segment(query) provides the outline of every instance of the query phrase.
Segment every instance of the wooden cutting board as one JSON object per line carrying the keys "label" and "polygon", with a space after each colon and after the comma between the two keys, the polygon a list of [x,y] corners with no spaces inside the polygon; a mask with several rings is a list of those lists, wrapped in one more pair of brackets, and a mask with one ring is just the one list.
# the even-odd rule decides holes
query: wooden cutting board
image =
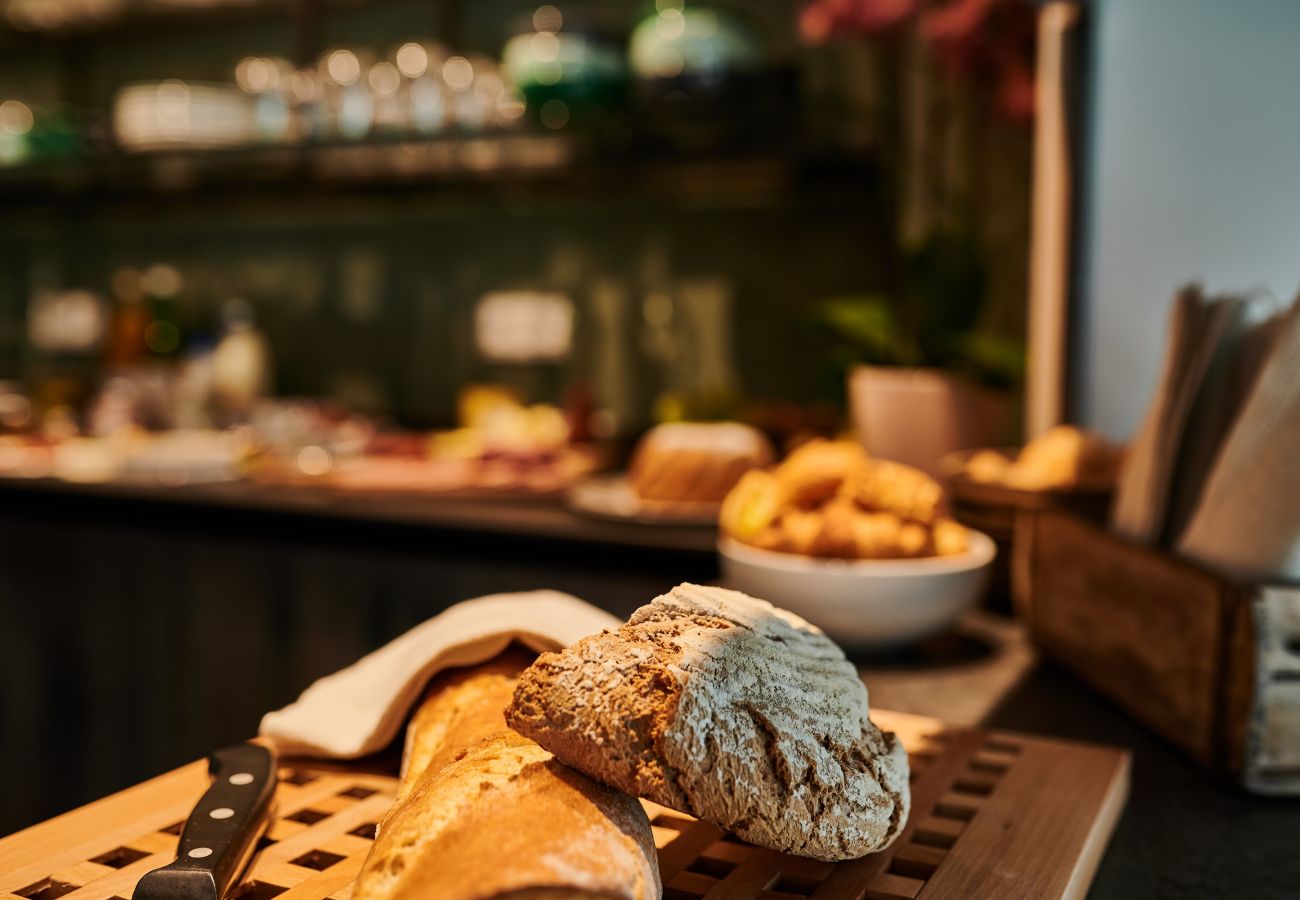
{"label": "wooden cutting board", "polygon": [[[1080,898],[1085,894],[1127,797],[1129,755],[1117,749],[993,731],[951,728],[931,718],[875,710],[873,720],[901,736],[912,761],[912,812],[906,829],[887,851],[836,865],[794,857],[750,846],[689,817],[648,803],[667,900],[863,900],[936,900]],[[197,762],[0,840],[0,900],[127,900],[143,873],[172,861],[183,820],[209,785],[205,763]],[[275,819],[237,896],[246,900],[351,900],[351,885],[371,846],[375,825],[392,803],[397,779],[340,765],[283,761]]]}

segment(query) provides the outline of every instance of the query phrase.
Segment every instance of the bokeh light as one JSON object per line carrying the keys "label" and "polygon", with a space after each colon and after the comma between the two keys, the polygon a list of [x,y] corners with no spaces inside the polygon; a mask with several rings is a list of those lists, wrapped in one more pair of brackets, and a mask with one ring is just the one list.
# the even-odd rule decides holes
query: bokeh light
{"label": "bokeh light", "polygon": [[458,91],[464,90],[470,87],[474,79],[474,71],[473,66],[468,59],[462,56],[454,56],[447,60],[442,67],[442,74],[444,82],[452,89]]}
{"label": "bokeh light", "polygon": [[539,32],[530,39],[530,50],[534,60],[544,63],[558,60],[560,49],[560,42],[557,36],[551,32]]}
{"label": "bokeh light", "polygon": [[0,103],[0,129],[12,135],[22,135],[27,133],[32,129],[34,122],[34,117],[30,108],[24,103],[18,100],[11,99]]}
{"label": "bokeh light", "polygon": [[401,74],[410,79],[419,78],[427,73],[429,66],[429,55],[425,48],[418,43],[409,42],[402,45],[395,54],[396,65]]}
{"label": "bokeh light", "polygon": [[183,283],[183,279],[178,269],[170,264],[160,263],[151,266],[146,270],[141,278],[141,284],[146,294],[156,297],[172,297],[179,294]]}
{"label": "bokeh light", "polygon": [[290,88],[295,100],[301,103],[309,103],[318,100],[321,95],[321,85],[317,73],[309,69],[301,69],[293,73],[290,80]]}
{"label": "bokeh light", "polygon": [[280,81],[280,73],[279,68],[273,60],[259,57],[246,57],[237,65],[235,75],[237,84],[247,93],[259,93],[278,88]]}
{"label": "bokeh light", "polygon": [[334,83],[341,86],[349,86],[355,84],[361,77],[361,65],[359,59],[353,51],[346,49],[339,49],[328,54],[325,59],[325,69],[324,74]]}
{"label": "bokeh light", "polygon": [[557,130],[562,128],[568,123],[570,116],[569,106],[559,99],[549,99],[539,109],[539,117],[543,125],[550,129]]}
{"label": "bokeh light", "polygon": [[683,35],[686,25],[685,17],[680,9],[670,7],[661,11],[656,20],[656,30],[661,37],[666,40],[676,40]]}
{"label": "bokeh light", "polygon": [[544,5],[536,9],[531,20],[534,28],[538,32],[554,33],[561,30],[563,23],[563,17],[559,9],[552,5]]}
{"label": "bokeh light", "polygon": [[372,66],[368,74],[368,82],[373,92],[379,97],[390,97],[397,93],[401,85],[401,74],[398,68],[390,62],[382,61]]}

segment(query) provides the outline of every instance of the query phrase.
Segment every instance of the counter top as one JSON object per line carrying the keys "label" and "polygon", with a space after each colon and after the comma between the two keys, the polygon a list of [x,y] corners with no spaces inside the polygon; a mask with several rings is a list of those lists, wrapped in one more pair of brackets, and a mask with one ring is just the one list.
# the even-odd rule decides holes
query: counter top
{"label": "counter top", "polygon": [[1298,897],[1300,880],[1300,798],[1257,797],[1208,772],[1130,718],[1065,671],[1049,663],[1041,663],[1009,693],[985,721],[993,727],[1124,746],[1132,752],[1131,795],[1087,897],[1093,900],[1136,900],[1140,898],[1196,898],[1200,900],[1280,900]]}
{"label": "counter top", "polygon": [[304,523],[366,523],[398,527],[514,537],[713,556],[716,545],[716,529],[703,526],[667,526],[591,519],[568,511],[557,497],[522,498],[512,497],[344,493],[310,485],[266,485],[248,482],[202,485],[163,486],[125,483],[75,483],[49,478],[26,479],[0,478],[0,497],[13,502],[27,501],[72,503],[83,500],[100,504],[135,504],[176,514],[215,511],[227,514],[246,512]]}

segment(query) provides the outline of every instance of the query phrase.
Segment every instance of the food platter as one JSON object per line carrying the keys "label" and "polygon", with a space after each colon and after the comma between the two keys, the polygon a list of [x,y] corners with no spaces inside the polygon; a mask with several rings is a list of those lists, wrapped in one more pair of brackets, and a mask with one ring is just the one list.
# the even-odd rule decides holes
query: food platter
{"label": "food platter", "polygon": [[716,524],[720,504],[711,502],[649,501],[638,496],[623,474],[608,474],[591,477],[575,484],[565,493],[566,504],[571,511],[597,519],[669,526],[711,526]]}

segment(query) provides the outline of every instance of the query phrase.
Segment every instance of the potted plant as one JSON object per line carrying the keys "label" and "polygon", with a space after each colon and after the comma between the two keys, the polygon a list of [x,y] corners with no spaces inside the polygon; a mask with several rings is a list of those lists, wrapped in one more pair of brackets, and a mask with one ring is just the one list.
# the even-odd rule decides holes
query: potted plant
{"label": "potted plant", "polygon": [[1024,368],[1023,344],[977,328],[985,294],[985,276],[978,253],[970,240],[952,233],[935,233],[905,255],[904,289],[895,296],[879,294],[827,299],[816,306],[816,318],[836,339],[834,354],[847,370],[847,391],[850,415],[859,438],[873,455],[903,462],[936,474],[940,458],[954,450],[1007,444],[1013,440],[1017,419],[1013,388],[1019,384]]}
{"label": "potted plant", "polygon": [[834,337],[833,359],[846,370],[849,411],[858,434],[871,453],[937,473],[940,458],[955,450],[1011,443],[1017,430],[1016,393],[1024,366],[1023,342],[1014,334],[1023,323],[1027,242],[1029,122],[1033,111],[1033,10],[1024,0],[815,0],[803,9],[800,28],[811,43],[848,34],[874,58],[880,97],[874,128],[879,136],[889,204],[899,238],[885,289],[875,293],[824,300],[816,305],[814,319]]}

